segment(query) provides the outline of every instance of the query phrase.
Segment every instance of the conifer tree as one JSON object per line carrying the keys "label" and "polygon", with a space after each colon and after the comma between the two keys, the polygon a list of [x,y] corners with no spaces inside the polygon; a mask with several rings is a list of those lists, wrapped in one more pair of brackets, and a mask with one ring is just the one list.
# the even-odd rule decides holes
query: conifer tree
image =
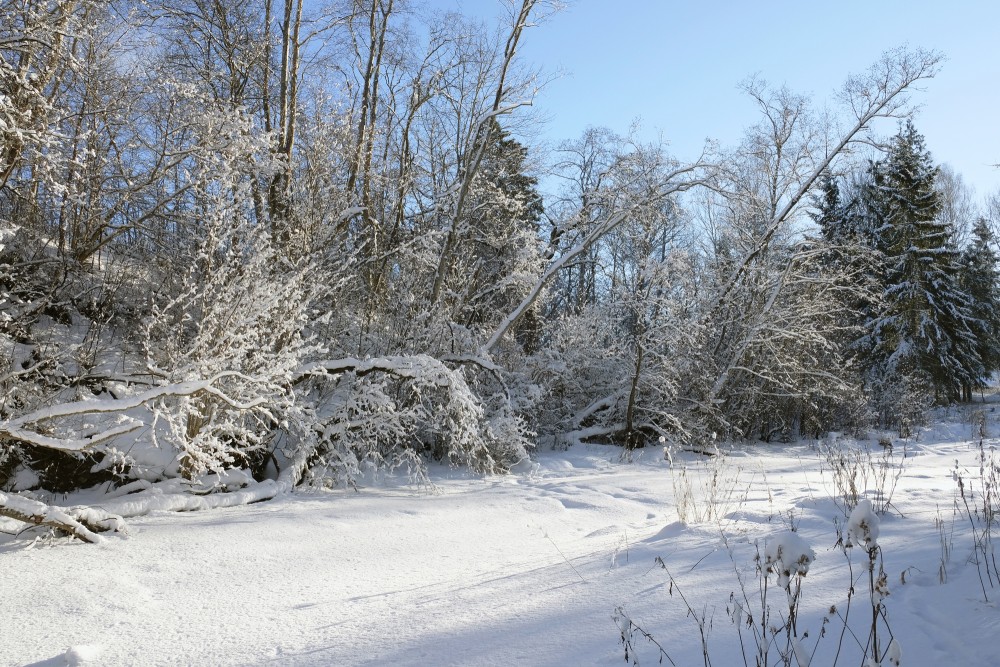
{"label": "conifer tree", "polygon": [[831,243],[835,243],[842,238],[845,230],[845,208],[842,201],[838,179],[828,171],[822,175],[819,185],[819,192],[813,197],[813,204],[816,210],[810,215],[819,228],[822,238]]}
{"label": "conifer tree", "polygon": [[[1000,287],[998,287],[998,257],[993,247],[995,239],[984,218],[979,218],[972,229],[972,240],[963,253],[961,259],[961,285],[972,300],[972,314],[975,319],[972,329],[976,339],[976,348],[983,367],[983,372],[985,377],[1000,369]],[[971,385],[963,388],[964,399],[971,400],[971,390],[977,387]]]}
{"label": "conifer tree", "polygon": [[941,202],[935,187],[936,168],[923,139],[910,121],[894,136],[887,159],[870,165],[870,181],[865,187],[866,208],[874,246],[884,257],[883,309],[869,324],[867,340],[869,370],[875,375],[893,381],[919,379],[928,383],[937,402],[961,399],[963,389],[980,383],[983,368],[973,330],[976,320],[972,311],[972,301],[959,282],[961,265],[950,226],[939,221]]}
{"label": "conifer tree", "polygon": [[880,309],[879,296],[883,282],[881,257],[875,250],[868,218],[864,213],[863,190],[856,182],[838,178],[828,172],[820,180],[819,191],[813,199],[814,210],[810,215],[819,228],[820,238],[825,245],[821,263],[829,275],[840,275],[838,284],[844,296],[844,307],[838,311],[836,316],[842,332],[838,339],[846,356],[851,357],[857,341],[866,324],[875,318]]}
{"label": "conifer tree", "polygon": [[473,326],[491,322],[497,315],[509,312],[523,296],[525,273],[530,274],[538,259],[538,230],[543,210],[542,199],[537,190],[537,179],[527,173],[528,150],[508,133],[495,119],[490,119],[481,130],[481,140],[488,142],[476,179],[476,189],[470,196],[468,227],[470,245],[465,249],[467,266],[463,283],[469,294],[465,304],[464,324]]}

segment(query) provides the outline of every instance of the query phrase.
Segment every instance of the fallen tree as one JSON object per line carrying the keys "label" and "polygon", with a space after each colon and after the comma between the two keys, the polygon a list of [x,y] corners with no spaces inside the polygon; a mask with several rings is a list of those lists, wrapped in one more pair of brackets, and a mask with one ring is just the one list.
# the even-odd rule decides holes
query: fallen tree
{"label": "fallen tree", "polygon": [[0,516],[11,518],[28,524],[51,527],[88,543],[96,543],[103,540],[98,532],[113,531],[119,532],[124,530],[124,522],[121,517],[88,507],[75,507],[65,508],[53,506],[14,494],[0,493]]}
{"label": "fallen tree", "polygon": [[[487,414],[461,372],[428,355],[402,355],[361,360],[354,358],[309,362],[292,372],[289,386],[316,385],[299,398],[298,423],[276,424],[270,439],[285,440],[284,466],[273,478],[257,480],[246,470],[222,467],[203,474],[168,478],[154,482],[137,478],[110,492],[99,508],[57,507],[15,494],[0,494],[0,515],[26,523],[51,527],[89,542],[99,541],[97,533],[124,530],[124,519],[161,511],[193,511],[249,504],[268,500],[287,492],[306,481],[315,482],[323,477],[317,470],[332,465],[357,472],[365,461],[392,469],[403,461],[419,462],[418,444],[433,441],[441,459],[482,472],[499,472],[527,456],[527,435],[515,418],[506,424]],[[122,398],[77,401],[44,408],[0,423],[0,438],[72,454],[87,452],[100,453],[121,439],[155,427],[158,408],[149,409],[150,423],[125,413],[175,398],[212,397],[233,413],[252,411],[266,404],[269,383],[258,384],[266,395],[235,400],[216,384],[232,376],[254,385],[253,379],[238,373],[221,373],[205,380],[168,384]],[[63,439],[52,435],[61,420],[72,420],[91,415],[111,415],[115,422],[102,427],[90,425],[91,432],[80,437],[71,428]],[[190,443],[174,443],[179,456],[190,454]]]}

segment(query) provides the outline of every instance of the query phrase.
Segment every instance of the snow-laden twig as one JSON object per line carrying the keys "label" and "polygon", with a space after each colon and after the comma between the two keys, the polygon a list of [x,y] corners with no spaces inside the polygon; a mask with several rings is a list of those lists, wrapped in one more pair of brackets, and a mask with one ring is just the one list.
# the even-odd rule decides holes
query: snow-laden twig
{"label": "snow-laden twig", "polygon": [[[504,337],[532,306],[550,280],[598,241],[631,218],[635,211],[628,209],[613,214],[593,228],[591,232],[576,245],[563,253],[551,262],[515,309],[506,316],[483,347],[483,356],[489,355]],[[666,200],[672,195],[681,193],[701,185],[707,185],[711,180],[707,177],[690,177],[690,174],[709,169],[715,166],[699,162],[679,167],[664,177],[665,184],[655,195],[655,200]]]}
{"label": "snow-laden twig", "polygon": [[314,375],[351,372],[360,377],[376,371],[384,372],[404,378],[426,378],[432,375],[439,386],[448,386],[450,372],[442,362],[427,355],[414,355],[381,357],[362,360],[352,357],[334,360],[320,361],[305,364],[293,373],[293,381]]}

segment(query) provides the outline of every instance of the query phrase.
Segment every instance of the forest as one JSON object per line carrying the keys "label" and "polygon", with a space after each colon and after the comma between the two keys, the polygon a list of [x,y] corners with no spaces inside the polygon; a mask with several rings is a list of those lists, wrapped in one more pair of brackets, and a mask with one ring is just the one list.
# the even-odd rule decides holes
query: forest
{"label": "forest", "polygon": [[[879,427],[907,437],[931,408],[971,400],[1000,368],[996,238],[1000,198],[980,207],[955,171],[936,164],[913,115],[913,89],[937,73],[942,55],[916,48],[892,49],[865,71],[847,75],[833,111],[755,76],[741,85],[758,110],[737,146],[707,142],[699,159],[680,162],[661,144],[595,127],[543,154],[524,130],[545,77],[519,55],[534,26],[556,9],[544,0],[509,2],[495,27],[455,13],[440,15],[403,0],[336,0],[323,6],[298,0],[0,0],[0,516],[56,528],[91,542],[139,513],[249,504],[300,488],[352,488],[383,472],[424,480],[428,462],[443,462],[481,474],[503,473],[544,449],[591,442],[709,452],[727,442],[781,443]],[[112,513],[91,506],[55,507],[56,495],[95,486],[132,500]]]}

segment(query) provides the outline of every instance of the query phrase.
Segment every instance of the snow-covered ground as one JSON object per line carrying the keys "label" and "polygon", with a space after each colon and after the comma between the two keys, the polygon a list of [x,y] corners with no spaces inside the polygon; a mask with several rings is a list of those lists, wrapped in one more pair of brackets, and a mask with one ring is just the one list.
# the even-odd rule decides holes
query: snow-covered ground
{"label": "snow-covered ground", "polygon": [[[623,463],[620,449],[592,446],[541,452],[532,466],[509,476],[484,479],[441,468],[432,469],[433,490],[386,483],[357,492],[300,493],[252,506],[182,514],[164,513],[129,521],[130,535],[98,545],[48,539],[26,549],[27,540],[0,536],[0,665],[624,665],[619,608],[660,643],[677,665],[702,665],[700,631],[679,593],[705,622],[712,665],[744,665],[730,595],[740,598],[739,573],[752,607],[760,598],[753,557],[771,540],[799,544],[781,534],[793,527],[816,555],[803,582],[798,631],[814,665],[842,664],[859,666],[871,619],[865,554],[852,548],[855,594],[849,608],[850,629],[841,636],[852,572],[837,539],[836,521],[846,524],[829,459],[817,444],[740,446],[722,461],[677,453],[672,468],[659,449],[646,449]],[[967,486],[979,491],[979,442],[967,408],[951,411],[913,440],[895,442],[892,458],[903,468],[879,533],[890,594],[886,599],[888,626],[901,647],[903,665],[1000,665],[1000,585],[980,584],[969,518],[957,509],[956,465]],[[857,478],[877,508],[886,498],[874,492],[882,448],[870,441],[872,467]],[[634,656],[643,664],[658,664],[656,646],[633,632]],[[769,593],[774,619],[788,610],[772,574]],[[997,414],[988,413],[987,436],[1000,436]],[[743,644],[752,665],[754,647],[744,619]],[[986,438],[986,452],[1000,440]]]}

